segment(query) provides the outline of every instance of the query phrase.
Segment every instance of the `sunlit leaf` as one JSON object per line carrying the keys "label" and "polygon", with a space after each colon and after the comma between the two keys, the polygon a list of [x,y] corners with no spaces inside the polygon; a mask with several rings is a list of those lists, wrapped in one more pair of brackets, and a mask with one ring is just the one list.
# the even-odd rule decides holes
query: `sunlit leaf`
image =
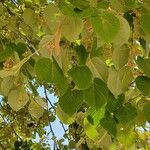
{"label": "sunlit leaf", "polygon": [[26,105],[29,100],[29,98],[27,92],[22,88],[18,89],[17,89],[10,91],[10,93],[8,95],[8,103],[10,106],[14,111],[18,111]]}

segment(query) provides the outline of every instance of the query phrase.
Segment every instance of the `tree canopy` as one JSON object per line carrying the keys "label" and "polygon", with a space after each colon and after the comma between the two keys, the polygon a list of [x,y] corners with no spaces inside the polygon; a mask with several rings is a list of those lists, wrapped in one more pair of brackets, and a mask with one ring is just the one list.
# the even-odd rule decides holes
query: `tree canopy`
{"label": "tree canopy", "polygon": [[[148,150],[150,147],[149,143],[150,139],[149,127],[150,119],[150,0],[0,0],[0,93],[1,97],[0,106],[0,149],[5,150],[47,150],[51,149],[58,150],[67,150],[71,149],[84,150],[111,150],[142,149]],[[60,140],[56,137],[51,124],[58,118],[64,131],[64,135]],[[59,102],[53,103],[50,98],[49,94],[54,94],[57,98]],[[38,88],[43,88],[45,96],[41,97]],[[36,143],[37,135],[40,140]],[[54,141],[51,146],[49,140]],[[44,129],[49,125],[49,130]],[[67,125],[67,130],[64,126]]]}

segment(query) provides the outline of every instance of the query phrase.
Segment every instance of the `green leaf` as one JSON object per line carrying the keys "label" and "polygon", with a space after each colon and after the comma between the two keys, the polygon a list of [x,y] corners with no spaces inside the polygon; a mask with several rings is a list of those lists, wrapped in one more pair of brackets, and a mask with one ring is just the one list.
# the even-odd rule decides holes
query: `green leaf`
{"label": "green leaf", "polygon": [[72,42],[76,40],[79,38],[79,34],[80,34],[83,28],[83,21],[80,19],[76,17],[65,17],[61,25],[61,32],[64,37],[71,42]]}
{"label": "green leaf", "polygon": [[87,65],[91,71],[93,75],[93,78],[100,78],[104,80],[105,81],[107,81],[108,75],[108,69],[105,63],[98,57],[93,57],[95,58],[89,59],[89,62],[88,60]]}
{"label": "green leaf", "polygon": [[113,52],[113,57],[112,55],[113,62],[115,66],[115,67],[117,70],[123,67],[128,61],[129,54],[130,50],[128,46],[126,45],[124,45],[119,48],[115,48]]}
{"label": "green leaf", "polygon": [[150,122],[150,103],[146,103],[143,108],[143,110],[145,117],[148,122]]}
{"label": "green leaf", "polygon": [[137,88],[145,95],[150,96],[150,78],[149,78],[145,76],[140,76],[136,78],[135,81]]}
{"label": "green leaf", "polygon": [[7,45],[6,45],[5,49],[1,51],[0,52],[0,62],[3,62],[4,61],[13,55],[16,48],[16,45],[12,43]]}
{"label": "green leaf", "polygon": [[52,72],[52,78],[53,82],[56,86],[58,90],[58,94],[61,96],[62,95],[67,91],[68,87],[68,82],[66,78],[63,73],[63,72],[54,58],[53,57]]}
{"label": "green leaf", "polygon": [[112,134],[111,135],[115,137],[117,133],[116,124],[115,120],[110,116],[108,116],[106,117],[102,119],[101,118],[100,124],[104,129],[108,131],[108,133]]}
{"label": "green leaf", "polygon": [[81,105],[83,102],[83,95],[82,91],[75,90],[73,91],[68,90],[63,96],[59,98],[59,104],[61,108],[64,112],[70,116],[71,116],[77,112],[81,106]]}
{"label": "green leaf", "polygon": [[79,58],[79,65],[85,65],[87,60],[88,56],[89,53],[88,53],[83,45],[78,46],[76,48],[76,52]]}
{"label": "green leaf", "polygon": [[8,95],[8,103],[10,106],[14,111],[18,111],[26,105],[29,100],[29,98],[27,92],[22,88],[18,89],[17,89],[10,91],[10,93]]}
{"label": "green leaf", "polygon": [[39,59],[36,63],[34,67],[36,75],[37,75],[37,80],[38,78],[39,82],[43,83],[48,82],[48,83],[52,82],[52,63],[50,59],[46,58],[43,58]]}
{"label": "green leaf", "polygon": [[35,29],[37,24],[36,14],[35,14],[34,10],[33,10],[29,8],[28,8],[24,10],[23,15],[24,16],[22,16],[25,23],[25,24],[29,25],[32,29]]}
{"label": "green leaf", "polygon": [[72,124],[74,121],[73,117],[71,117],[63,111],[59,105],[58,105],[56,109],[56,114],[58,118],[59,118],[62,123],[67,124]]}
{"label": "green leaf", "polygon": [[124,107],[120,107],[120,109],[118,109],[115,113],[116,118],[118,119],[120,123],[124,124],[128,123],[132,121],[134,121],[134,120],[137,115],[137,109],[129,103],[127,103]]}
{"label": "green leaf", "polygon": [[109,95],[107,103],[106,108],[110,113],[113,112],[118,111],[116,110],[120,109],[120,106],[121,108],[124,101],[125,97],[123,94],[119,95],[116,99],[112,93],[109,93]]}
{"label": "green leaf", "polygon": [[137,59],[137,61],[136,61],[140,69],[144,71],[145,74],[149,77],[150,77],[150,58],[146,59],[143,58],[139,56]]}
{"label": "green leaf", "polygon": [[68,72],[68,73],[71,77],[73,81],[77,87],[78,88],[81,90],[83,90],[89,88],[92,82],[92,74],[90,70],[87,66],[75,66],[71,68]]}
{"label": "green leaf", "polygon": [[89,1],[87,0],[82,0],[78,1],[74,0],[67,0],[71,3],[72,3],[74,7],[79,9],[82,10],[87,8],[88,6],[89,8]]}
{"label": "green leaf", "polygon": [[84,91],[84,97],[85,101],[88,105],[97,109],[101,108],[107,101],[108,97],[108,90],[107,86],[103,81],[98,78],[95,78],[94,81],[93,85],[88,89]]}
{"label": "green leaf", "polygon": [[98,16],[95,16],[91,17],[91,22],[93,27],[95,31],[101,38],[107,42],[111,42],[117,35],[119,31],[120,27],[120,25],[119,21],[117,17],[115,17],[115,15],[107,11],[105,11],[101,12]]}
{"label": "green leaf", "polygon": [[126,66],[124,66],[124,67],[117,71],[115,69],[111,68],[109,70],[109,74],[107,83],[108,87],[112,93],[116,96],[119,95],[125,91],[129,86],[133,79],[133,75],[130,67]]}
{"label": "green leaf", "polygon": [[58,4],[58,6],[62,13],[67,16],[77,16],[76,12],[74,10],[74,6],[70,3],[66,1],[62,0],[60,0]]}
{"label": "green leaf", "polygon": [[148,13],[144,14],[141,16],[141,26],[147,36],[150,38],[150,26],[149,28],[150,22],[150,14]]}
{"label": "green leaf", "polygon": [[133,80],[134,79],[133,74],[130,67],[129,66],[125,66],[119,70],[119,77],[121,85],[121,90],[123,91],[127,90]]}
{"label": "green leaf", "polygon": [[94,140],[98,139],[97,140],[99,139],[99,135],[97,131],[97,127],[99,124],[101,119],[104,117],[105,113],[105,106],[101,107],[100,109],[96,110],[94,109],[96,108],[92,108],[90,107],[87,112],[86,118],[84,118],[84,123],[83,121],[84,125],[84,129],[86,133],[86,134],[90,139]]}

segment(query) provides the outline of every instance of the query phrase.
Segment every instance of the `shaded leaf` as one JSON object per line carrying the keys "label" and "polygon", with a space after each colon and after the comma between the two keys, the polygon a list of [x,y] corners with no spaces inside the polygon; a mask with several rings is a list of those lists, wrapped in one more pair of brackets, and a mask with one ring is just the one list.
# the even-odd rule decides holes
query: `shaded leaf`
{"label": "shaded leaf", "polygon": [[87,66],[75,66],[71,68],[68,72],[68,73],[72,78],[73,81],[80,90],[83,90],[89,88],[92,82],[92,74],[90,70]]}
{"label": "shaded leaf", "polygon": [[139,90],[145,95],[150,96],[150,78],[149,78],[145,76],[138,76],[135,80],[136,85]]}
{"label": "shaded leaf", "polygon": [[70,116],[71,116],[78,111],[78,110],[81,106],[81,105],[83,102],[83,95],[82,91],[75,90],[73,91],[68,90],[63,96],[59,98],[59,104],[61,108],[64,112]]}
{"label": "shaded leaf", "polygon": [[93,85],[88,89],[84,91],[84,97],[85,101],[88,105],[97,109],[98,109],[104,105],[107,101],[108,97],[108,89],[106,84],[101,80],[97,78],[95,78],[94,81]]}
{"label": "shaded leaf", "polygon": [[150,103],[146,103],[143,108],[143,110],[145,117],[148,122],[150,122]]}
{"label": "shaded leaf", "polygon": [[143,58],[139,56],[136,61],[140,69],[143,70],[146,75],[150,77],[150,58],[146,59],[143,59]]}
{"label": "shaded leaf", "polygon": [[42,58],[40,59],[36,62],[34,67],[36,75],[37,75],[37,80],[38,78],[39,82],[43,83],[47,82],[49,82],[47,83],[52,82],[52,63],[50,59],[48,58]]}

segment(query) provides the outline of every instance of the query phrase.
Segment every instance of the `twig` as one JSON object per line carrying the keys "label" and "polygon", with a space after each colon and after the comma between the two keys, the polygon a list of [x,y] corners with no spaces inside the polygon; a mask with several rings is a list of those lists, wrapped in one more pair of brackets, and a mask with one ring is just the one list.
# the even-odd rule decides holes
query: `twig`
{"label": "twig", "polygon": [[45,97],[46,99],[54,110],[55,112],[55,107],[54,106],[48,97],[46,88],[44,86],[44,91]]}

